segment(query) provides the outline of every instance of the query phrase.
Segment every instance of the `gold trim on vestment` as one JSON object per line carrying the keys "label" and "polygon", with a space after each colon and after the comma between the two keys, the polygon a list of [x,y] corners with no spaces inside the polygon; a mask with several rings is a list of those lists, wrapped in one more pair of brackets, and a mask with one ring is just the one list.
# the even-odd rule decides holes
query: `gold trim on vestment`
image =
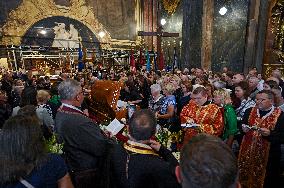
{"label": "gold trim on vestment", "polygon": [[[159,156],[155,151],[147,149],[148,148],[143,149],[142,147],[141,149],[141,146],[137,144],[137,145],[133,143],[131,144],[127,143],[123,143],[125,144],[123,145],[126,150],[136,153],[141,154],[154,155]],[[140,148],[138,148],[139,146]]]}

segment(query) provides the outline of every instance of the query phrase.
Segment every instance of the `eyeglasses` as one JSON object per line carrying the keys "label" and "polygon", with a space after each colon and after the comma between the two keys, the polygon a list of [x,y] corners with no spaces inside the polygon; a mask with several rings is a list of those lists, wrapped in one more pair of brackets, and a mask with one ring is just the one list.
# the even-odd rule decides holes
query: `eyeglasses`
{"label": "eyeglasses", "polygon": [[266,100],[269,100],[267,99],[257,99],[256,97],[255,102],[262,102]]}

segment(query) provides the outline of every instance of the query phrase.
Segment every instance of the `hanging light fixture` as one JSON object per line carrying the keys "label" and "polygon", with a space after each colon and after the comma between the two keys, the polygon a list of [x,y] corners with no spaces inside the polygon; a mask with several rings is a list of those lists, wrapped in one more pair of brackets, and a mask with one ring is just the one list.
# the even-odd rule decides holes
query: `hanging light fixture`
{"label": "hanging light fixture", "polygon": [[219,12],[220,16],[221,14],[222,16],[226,14],[228,10],[225,6],[224,6],[220,8]]}
{"label": "hanging light fixture", "polygon": [[161,25],[163,26],[167,23],[166,19],[162,18],[161,21]]}

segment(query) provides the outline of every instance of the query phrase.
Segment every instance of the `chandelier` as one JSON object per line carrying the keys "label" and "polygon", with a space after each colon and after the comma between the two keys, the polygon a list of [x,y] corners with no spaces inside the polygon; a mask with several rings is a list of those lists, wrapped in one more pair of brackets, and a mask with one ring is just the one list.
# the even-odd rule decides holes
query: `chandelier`
{"label": "chandelier", "polygon": [[180,2],[180,0],[162,0],[164,9],[171,15],[175,12]]}

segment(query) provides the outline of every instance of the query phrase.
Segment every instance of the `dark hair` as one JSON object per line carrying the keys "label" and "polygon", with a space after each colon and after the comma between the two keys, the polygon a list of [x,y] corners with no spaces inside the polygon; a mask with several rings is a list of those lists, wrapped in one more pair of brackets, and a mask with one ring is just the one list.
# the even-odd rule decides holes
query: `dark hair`
{"label": "dark hair", "polygon": [[142,84],[145,84],[147,81],[145,77],[142,75],[140,74],[136,77],[138,81],[139,80]]}
{"label": "dark hair", "polygon": [[233,72],[229,71],[225,73],[226,75],[227,76],[232,79],[234,75]]}
{"label": "dark hair", "polygon": [[206,81],[203,85],[205,88],[207,92],[207,87],[206,89],[207,86],[210,87],[211,91],[211,96],[213,96],[214,88],[214,87],[210,82]]}
{"label": "dark hair", "polygon": [[127,80],[125,83],[125,84],[131,91],[135,86],[133,81]]}
{"label": "dark hair", "polygon": [[143,109],[135,112],[132,116],[129,121],[129,132],[132,137],[136,140],[147,140],[149,139],[155,134],[156,130],[156,119],[154,113],[148,109]]}
{"label": "dark hair", "polygon": [[274,101],[275,95],[271,90],[263,90],[257,93],[258,94],[265,94],[269,97],[268,98]]}
{"label": "dark hair", "polygon": [[28,86],[24,88],[21,95],[21,100],[20,107],[22,107],[28,105],[35,105],[36,107],[37,103],[37,98],[36,100],[37,93],[36,89],[32,86]]}
{"label": "dark hair", "polygon": [[242,81],[238,83],[235,87],[240,87],[243,91],[244,89],[244,98],[246,99],[250,96],[250,92],[249,85],[247,81]]}
{"label": "dark hair", "polygon": [[17,115],[28,116],[33,116],[37,117],[36,111],[36,107],[33,105],[27,105],[19,109],[18,113],[17,114]]}
{"label": "dark hair", "polygon": [[218,72],[217,71],[214,75],[215,77],[215,75],[221,79],[222,78],[222,74]]}
{"label": "dark hair", "polygon": [[192,87],[193,89],[191,82],[189,81],[181,81],[181,84],[185,86],[188,91],[192,91]]}
{"label": "dark hair", "polygon": [[0,135],[0,149],[1,153],[0,158],[0,185],[7,184],[19,181],[19,178],[27,176],[33,169],[43,162],[46,157],[46,151],[43,138],[42,133],[38,119],[30,116],[17,115],[7,120],[4,125],[2,131]]}
{"label": "dark hair", "polygon": [[268,80],[264,82],[265,84],[269,85],[269,86],[272,90],[274,88],[278,88],[278,83],[276,81],[272,80]]}
{"label": "dark hair", "polygon": [[51,96],[58,95],[59,95],[58,90],[58,86],[59,86],[61,82],[57,81],[58,82],[54,82],[51,86],[50,91]]}
{"label": "dark hair", "polygon": [[202,87],[197,87],[197,88],[193,90],[193,94],[197,94],[201,93],[202,97],[203,96],[207,95],[207,91],[206,88]]}
{"label": "dark hair", "polygon": [[230,148],[219,138],[211,135],[205,134],[199,134],[191,139],[183,148],[181,152],[181,172],[183,180],[183,186],[193,188],[229,188],[236,184],[238,177],[238,173],[237,160],[234,154]]}

